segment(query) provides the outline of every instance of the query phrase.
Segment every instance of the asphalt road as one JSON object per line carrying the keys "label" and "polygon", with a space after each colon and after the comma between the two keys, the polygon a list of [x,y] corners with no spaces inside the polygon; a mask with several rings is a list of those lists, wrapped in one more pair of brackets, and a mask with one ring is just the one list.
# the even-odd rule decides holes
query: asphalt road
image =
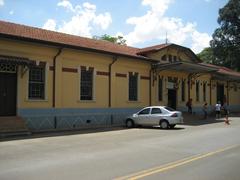
{"label": "asphalt road", "polygon": [[105,180],[110,179],[147,179],[176,180],[174,179],[195,180],[201,179],[210,180],[240,180],[240,118],[236,117],[231,119],[231,126],[225,125],[222,121],[208,124],[199,123],[192,125],[184,125],[178,126],[173,130],[164,130],[157,128],[139,128],[95,133],[83,134],[67,135],[52,137],[37,138],[0,142],[0,180],[41,180],[45,179],[52,180],[67,180],[78,179],[90,180],[101,179]]}

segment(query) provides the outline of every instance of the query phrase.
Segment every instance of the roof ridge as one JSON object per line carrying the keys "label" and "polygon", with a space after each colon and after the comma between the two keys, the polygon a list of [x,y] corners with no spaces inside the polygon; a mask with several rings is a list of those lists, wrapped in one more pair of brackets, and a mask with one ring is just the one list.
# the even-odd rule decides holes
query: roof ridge
{"label": "roof ridge", "polygon": [[111,45],[122,47],[130,48],[138,50],[141,49],[136,47],[125,45],[116,44],[106,40],[96,39],[91,38],[78,35],[66,33],[64,32],[55,31],[42,28],[33,26],[31,26],[23,24],[11,22],[0,20],[0,24],[3,23],[5,23],[11,25],[19,26],[27,28],[32,29],[48,32],[54,33],[55,34],[73,37],[84,39],[90,41],[100,42],[105,43]]}

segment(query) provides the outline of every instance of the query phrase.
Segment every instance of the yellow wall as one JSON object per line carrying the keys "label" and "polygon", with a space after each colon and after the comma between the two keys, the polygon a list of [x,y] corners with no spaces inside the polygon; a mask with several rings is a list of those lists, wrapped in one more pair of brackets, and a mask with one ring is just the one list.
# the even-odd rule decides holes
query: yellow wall
{"label": "yellow wall", "polygon": [[[75,51],[67,49],[63,51],[63,52],[58,59],[62,67],[67,68],[71,68],[78,69],[78,73],[66,72],[61,72],[62,79],[58,85],[57,88],[61,89],[61,93],[58,94],[58,98],[63,100],[60,102],[58,102],[57,107],[71,108],[75,108],[79,107],[83,108],[96,107],[108,107],[108,76],[96,75],[96,71],[108,72],[108,66],[112,61],[111,56],[104,56],[100,54],[88,53],[79,51]],[[93,101],[84,101],[80,100],[80,66],[94,67],[94,84]]]}
{"label": "yellow wall", "polygon": [[[142,76],[149,77],[150,66],[148,63],[134,60],[135,59],[121,58],[121,57],[113,64],[112,69],[113,78],[112,87],[112,102],[113,107],[142,107],[148,105],[149,105],[149,80],[141,79],[140,77]],[[139,84],[138,101],[134,102],[130,101],[128,101],[128,76],[129,72],[139,73]],[[126,78],[122,77],[116,77],[115,74],[117,73],[126,74],[127,76]]]}
{"label": "yellow wall", "polygon": [[[113,57],[109,55],[70,49],[63,49],[62,53],[56,58],[56,108],[108,108],[109,99],[109,77],[105,75],[96,75],[97,71],[109,73],[109,64],[113,62]],[[141,76],[149,77],[151,67],[150,63],[132,58],[118,57],[117,61],[112,66],[112,72],[111,76],[112,82],[111,90],[112,88],[111,103],[113,108],[128,107],[141,107],[149,105],[149,79],[141,79]],[[0,39],[0,54],[3,55],[25,57],[34,60],[42,61],[47,63],[46,74],[46,96],[45,100],[28,100],[28,71],[23,74],[22,67],[18,68],[18,83],[17,108],[51,108],[52,106],[53,71],[48,68],[53,65],[53,57],[58,53],[58,48],[31,43],[25,43]],[[159,75],[164,77],[163,84],[163,101],[159,102],[158,99],[158,83],[157,79],[152,84],[151,88],[152,100],[151,98],[152,105],[167,105],[168,91],[166,87],[167,81],[167,77],[177,77],[179,81],[179,85],[177,91],[177,107],[185,106],[186,102],[188,99],[188,87],[187,83],[188,79],[188,73],[184,72],[170,71],[162,71],[155,74],[156,79]],[[80,66],[94,67],[94,99],[91,101],[80,101]],[[139,73],[139,92],[138,101],[134,102],[128,101],[128,77],[129,72]],[[204,102],[203,99],[202,83],[205,82],[210,85],[211,74],[198,77],[192,81],[196,82],[196,80],[200,81],[200,100],[196,101],[195,93],[196,89],[195,84],[192,85],[191,92],[191,96],[194,106],[202,106]],[[186,61],[193,61],[183,51],[179,51],[173,48],[169,48],[149,55],[151,58],[160,60],[163,54],[169,54],[177,56]],[[206,85],[206,95],[207,103],[210,104],[210,89],[211,91],[212,97],[211,101],[213,106],[216,102],[216,86],[213,85],[218,81],[212,81],[212,87]],[[229,90],[229,103],[235,105],[240,103],[239,88],[236,92],[233,88]],[[181,94],[181,80],[185,79],[185,101],[182,101]],[[70,68],[79,70],[76,72],[63,72],[61,68]],[[127,77],[116,77],[116,73],[126,74]],[[225,94],[227,95],[226,82],[222,82],[225,86]]]}
{"label": "yellow wall", "polygon": [[[240,95],[239,97],[240,91],[240,83],[229,83],[230,88],[229,90],[229,94],[228,92],[229,96],[229,103],[230,101],[232,105],[239,105],[240,103],[239,104],[240,100]],[[238,88],[234,89],[234,87],[235,86]]]}
{"label": "yellow wall", "polygon": [[[47,66],[51,66],[52,64],[52,57],[56,54],[57,50],[48,46],[41,46],[31,43],[27,43],[5,40],[0,39],[0,54],[3,55],[22,57],[24,57],[35,60],[47,62]],[[18,74],[17,83],[18,87],[17,100],[17,108],[48,108],[52,106],[52,72],[50,72],[47,68],[46,71],[47,76],[46,80],[47,84],[46,89],[46,98],[47,99],[38,101],[39,100],[29,100],[28,97],[28,71],[26,72],[22,75],[21,71],[22,73],[21,66],[18,70]]]}
{"label": "yellow wall", "polygon": [[[97,71],[104,72],[108,72],[109,65],[113,60],[112,56],[89,52],[80,51],[68,49],[63,49],[62,53],[56,58],[56,108],[101,108],[108,107],[109,81],[107,75],[96,75]],[[150,65],[148,63],[139,61],[139,60],[120,57],[112,67],[112,107],[141,107],[149,104],[149,80],[140,79],[141,76],[149,76]],[[58,53],[58,48],[51,47],[49,46],[37,45],[33,43],[21,43],[14,41],[10,41],[0,40],[0,54],[4,55],[22,57],[40,61],[47,62],[46,75],[46,98],[43,100],[28,100],[28,71],[26,71],[22,77],[21,72],[21,65],[18,72],[18,108],[48,108],[52,107],[52,93],[53,71],[49,71],[49,66],[53,66],[53,57]],[[94,67],[94,99],[91,101],[80,101],[80,66]],[[139,72],[139,97],[137,102],[128,102],[128,78],[120,78],[115,76],[115,73],[120,73],[127,74],[130,72]],[[62,72],[62,67],[69,68],[78,69],[78,73],[68,72]]]}

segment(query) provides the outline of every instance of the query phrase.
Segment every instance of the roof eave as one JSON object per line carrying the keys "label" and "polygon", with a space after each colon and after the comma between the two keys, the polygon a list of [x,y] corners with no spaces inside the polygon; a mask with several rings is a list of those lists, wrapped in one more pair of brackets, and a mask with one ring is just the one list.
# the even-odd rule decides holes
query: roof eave
{"label": "roof eave", "polygon": [[181,61],[181,62],[168,63],[164,64],[159,63],[153,64],[153,68],[155,68],[161,70],[167,70],[169,69],[174,70],[174,67],[181,65],[185,65],[198,67],[201,68],[201,73],[205,72],[203,73],[217,72],[218,69],[210,67],[207,67],[200,64],[197,64],[186,62]]}
{"label": "roof eave", "polygon": [[67,44],[54,42],[42,40],[25,37],[23,37],[11,35],[0,33],[0,37],[3,38],[11,39],[16,40],[25,41],[34,43],[38,43],[57,47],[66,48],[81,50],[85,50],[86,51],[98,53],[111,55],[114,56],[121,56],[141,60],[152,63],[156,62],[156,61],[150,58],[138,56],[134,56],[121,53],[112,52],[96,49],[84,47],[79,46],[69,45]]}
{"label": "roof eave", "polygon": [[185,50],[188,50],[193,56],[197,61],[199,63],[204,62],[199,58],[198,58],[194,52],[189,48],[184,47],[176,44],[168,44],[160,48],[157,48],[149,50],[141,51],[136,54],[146,55],[147,53],[151,53],[156,52],[162,50],[163,50],[172,46],[174,46],[178,48],[181,48]]}

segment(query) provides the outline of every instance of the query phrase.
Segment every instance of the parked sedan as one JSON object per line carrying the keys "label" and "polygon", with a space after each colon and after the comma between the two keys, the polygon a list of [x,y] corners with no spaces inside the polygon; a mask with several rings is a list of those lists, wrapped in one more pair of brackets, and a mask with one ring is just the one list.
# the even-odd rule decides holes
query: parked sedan
{"label": "parked sedan", "polygon": [[135,126],[136,125],[149,126],[153,126],[160,125],[161,128],[165,129],[170,128],[174,128],[176,124],[183,123],[183,120],[182,113],[171,108],[166,106],[153,106],[149,107],[146,107],[142,109],[138,112],[127,118],[125,122],[126,123],[126,127],[131,128]]}

